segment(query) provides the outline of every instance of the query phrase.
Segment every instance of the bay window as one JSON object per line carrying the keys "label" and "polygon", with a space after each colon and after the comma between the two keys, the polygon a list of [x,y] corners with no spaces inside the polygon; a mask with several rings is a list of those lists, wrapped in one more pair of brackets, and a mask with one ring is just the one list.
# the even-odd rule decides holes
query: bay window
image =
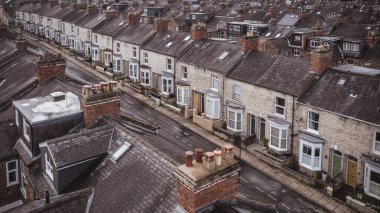
{"label": "bay window", "polygon": [[290,126],[283,126],[275,124],[276,123],[269,122],[270,124],[270,136],[269,147],[278,151],[287,151],[287,143],[288,127]]}
{"label": "bay window", "polygon": [[242,109],[238,109],[228,108],[227,117],[228,115],[228,120],[227,124],[228,129],[232,130],[236,132],[241,132],[242,130],[243,111]]}
{"label": "bay window", "polygon": [[189,103],[189,90],[190,92],[189,86],[177,86],[177,104],[182,105],[188,105]]}
{"label": "bay window", "polygon": [[171,94],[172,92],[173,83],[173,79],[170,77],[163,77],[162,80],[162,92],[166,93],[167,94]]}
{"label": "bay window", "polygon": [[92,60],[94,61],[98,61],[99,59],[99,51],[98,47],[93,47],[92,50]]}
{"label": "bay window", "polygon": [[320,143],[312,143],[302,139],[300,139],[299,160],[300,165],[313,171],[320,171],[321,169],[321,158],[322,144]]}
{"label": "bay window", "polygon": [[378,167],[374,164],[370,164],[366,162],[365,163],[365,170],[364,185],[364,189],[366,193],[367,194],[374,197],[378,199],[380,199],[380,168]]}
{"label": "bay window", "polygon": [[210,118],[215,119],[219,119],[220,117],[220,99],[221,98],[217,97],[206,96],[206,115]]}

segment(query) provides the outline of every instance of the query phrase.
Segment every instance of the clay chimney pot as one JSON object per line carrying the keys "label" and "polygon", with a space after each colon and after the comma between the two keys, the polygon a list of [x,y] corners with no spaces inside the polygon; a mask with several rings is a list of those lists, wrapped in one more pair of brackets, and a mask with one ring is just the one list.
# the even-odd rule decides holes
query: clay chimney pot
{"label": "clay chimney pot", "polygon": [[185,163],[186,167],[190,167],[194,166],[192,164],[192,160],[193,152],[189,151],[186,151],[185,154]]}

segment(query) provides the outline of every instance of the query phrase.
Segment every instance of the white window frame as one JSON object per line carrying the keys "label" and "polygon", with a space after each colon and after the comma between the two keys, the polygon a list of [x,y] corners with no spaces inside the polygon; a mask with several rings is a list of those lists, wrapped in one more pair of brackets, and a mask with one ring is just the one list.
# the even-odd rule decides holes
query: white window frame
{"label": "white window frame", "polygon": [[99,49],[97,48],[92,48],[92,60],[97,61],[99,61]]}
{"label": "white window frame", "polygon": [[[236,109],[228,107],[227,110],[227,128],[235,132],[242,132],[243,120],[243,110],[241,109]],[[240,114],[240,120],[239,118],[238,114],[239,116]]]}
{"label": "white window frame", "polygon": [[177,104],[182,105],[184,106],[189,105],[189,95],[190,87],[188,86],[177,86]]}
{"label": "white window frame", "polygon": [[[312,143],[302,139],[300,139],[299,154],[299,164],[304,167],[312,171],[319,171],[321,170],[322,158],[322,143]],[[306,163],[304,163],[304,158],[303,147],[306,146],[311,149],[311,155],[307,157],[310,157],[310,165]],[[319,157],[315,157],[315,150],[318,149],[319,149]],[[318,166],[315,166],[315,162],[318,162]]]}
{"label": "white window frame", "polygon": [[98,43],[98,39],[97,35],[94,35],[94,43],[97,44]]}
{"label": "white window frame", "polygon": [[116,72],[121,72],[122,67],[121,66],[121,57],[119,56],[114,56],[113,63],[113,71]]}
{"label": "white window frame", "polygon": [[[19,183],[18,165],[18,160],[17,159],[15,160],[7,161],[6,164],[6,179],[7,187],[10,187],[11,186]],[[15,173],[16,180],[11,182],[10,183],[9,176],[11,173]],[[11,170],[9,168],[9,164],[11,163],[15,163],[15,168]]]}
{"label": "white window frame", "polygon": [[149,86],[150,84],[150,70],[148,69],[140,69],[141,74],[140,72],[141,79],[140,83],[145,86]]}
{"label": "white window frame", "polygon": [[[285,107],[286,103],[285,102],[285,98],[280,97],[276,97],[275,102],[275,115],[282,117],[285,117],[286,111],[285,112]],[[279,99],[283,99],[284,101],[284,106],[278,104],[278,101]],[[283,112],[283,114],[278,113],[277,110],[277,109],[281,109],[279,108],[283,109],[284,114]]]}
{"label": "white window frame", "polygon": [[355,43],[351,43],[351,45],[350,50],[356,52],[360,51],[359,50],[359,44]]}
{"label": "white window frame", "polygon": [[207,116],[212,119],[220,119],[220,98],[214,97],[206,96],[206,116]]}
{"label": "white window frame", "polygon": [[53,175],[53,165],[52,167],[53,162],[51,157],[46,153],[45,154],[45,171],[47,175],[52,179],[50,180],[54,180]]}
{"label": "white window frame", "polygon": [[380,199],[380,193],[377,195],[372,192],[371,191],[371,185],[369,184],[373,184],[380,188],[380,185],[378,183],[374,183],[370,181],[370,176],[372,171],[373,172],[380,173],[380,168],[377,167],[373,165],[366,163],[365,162],[365,166],[364,183],[364,189],[365,193],[369,195],[378,199]]}
{"label": "white window frame", "polygon": [[120,47],[121,43],[120,42],[116,42],[116,50],[115,51],[116,53],[120,53],[120,49],[122,49]]}
{"label": "white window frame", "polygon": [[187,80],[188,79],[188,75],[187,68],[186,66],[181,65],[181,79],[183,80]]}
{"label": "white window frame", "polygon": [[19,125],[19,113],[17,109],[15,109],[15,122],[18,127]]}
{"label": "white window frame", "polygon": [[85,43],[85,55],[91,55],[91,44],[89,43]]}
{"label": "white window frame", "polygon": [[232,99],[239,101],[241,101],[242,89],[242,87],[240,85],[234,84],[232,86]]}
{"label": "white window frame", "polygon": [[[23,120],[23,134],[25,138],[26,138],[29,143],[30,141],[30,130],[31,132],[30,126],[26,121],[24,117]],[[27,127],[28,131],[29,129],[29,133],[28,133],[25,131]]]}
{"label": "white window frame", "polygon": [[138,48],[134,47],[132,49],[132,57],[135,58],[137,57],[137,49]]}
{"label": "white window frame", "polygon": [[166,60],[166,69],[168,72],[172,72],[173,66],[173,64],[172,59],[168,58]]}
{"label": "white window frame", "polygon": [[[319,135],[320,125],[320,114],[312,111],[307,111],[307,131],[314,134]],[[310,115],[311,113],[318,114],[318,121],[317,121],[310,119]],[[318,126],[317,129],[312,129],[309,124],[309,122],[315,122],[319,125],[316,126]]]}
{"label": "white window frame", "polygon": [[217,92],[218,86],[218,76],[214,74],[211,74],[211,89],[216,90]]}
{"label": "white window frame", "polygon": [[301,41],[301,36],[299,35],[295,35],[295,41]]}
{"label": "white window frame", "polygon": [[[269,119],[270,132],[269,142],[268,146],[271,148],[278,151],[287,151],[288,149],[288,133],[289,125],[280,125],[270,121]],[[278,142],[278,146],[274,145],[272,141],[272,137],[277,138]],[[272,128],[273,128],[277,129],[279,133],[277,137],[277,135],[273,135]],[[282,146],[282,143],[284,139],[285,141],[285,147]]]}
{"label": "white window frame", "polygon": [[[26,190],[28,183],[28,182],[25,172],[25,168],[24,164],[22,160],[20,160],[20,188],[22,193],[25,199],[26,197]],[[25,187],[24,185],[25,183]]]}
{"label": "white window frame", "polygon": [[162,77],[162,90],[161,90],[164,94],[168,95],[173,93],[173,78],[171,77]]}
{"label": "white window frame", "polygon": [[149,61],[149,56],[147,52],[145,52],[143,53],[144,57],[144,64],[148,65]]}
{"label": "white window frame", "polygon": [[131,79],[136,80],[138,79],[138,64],[136,63],[130,63],[129,66],[129,74],[128,74]]}
{"label": "white window frame", "polygon": [[379,141],[377,140],[376,139],[376,135],[379,134],[380,136],[380,131],[375,131],[374,136],[373,151],[374,153],[380,155],[380,149],[378,150],[376,150],[376,145],[377,143],[380,148],[380,139]]}
{"label": "white window frame", "polygon": [[295,56],[299,56],[300,55],[299,52],[299,48],[294,48],[293,51],[293,55]]}
{"label": "white window frame", "polygon": [[315,40],[310,40],[310,47],[317,47],[319,42]]}
{"label": "white window frame", "polygon": [[350,51],[351,47],[350,43],[348,42],[343,42],[343,50]]}

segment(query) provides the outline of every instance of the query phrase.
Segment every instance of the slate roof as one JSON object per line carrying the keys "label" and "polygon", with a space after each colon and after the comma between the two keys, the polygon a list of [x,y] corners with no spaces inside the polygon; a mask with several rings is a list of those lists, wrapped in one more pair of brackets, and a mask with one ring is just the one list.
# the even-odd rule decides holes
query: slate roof
{"label": "slate roof", "polygon": [[[327,69],[321,77],[313,81],[298,100],[301,103],[346,116],[378,125],[380,125],[380,78],[376,76],[371,76],[352,73],[333,70],[334,69]],[[343,78],[348,80],[343,86],[337,84],[338,81]],[[350,90],[355,89],[357,96],[352,98],[350,95]],[[332,79],[328,82],[323,80],[328,75],[332,76]]]}
{"label": "slate roof", "polygon": [[[156,33],[151,40],[144,45],[143,45],[142,49],[143,49],[159,53],[170,56],[177,57],[186,49],[190,46],[193,41],[190,37],[187,41],[183,39],[191,35],[188,33],[173,31],[164,31],[162,32]],[[172,42],[172,45],[168,47],[166,45],[170,42]]]}
{"label": "slate roof", "polygon": [[86,11],[84,10],[80,10],[76,11],[72,11],[64,17],[62,18],[62,22],[73,23],[74,25],[77,21],[78,22],[87,15]]}
{"label": "slate roof", "polygon": [[6,38],[1,38],[0,41],[0,48],[1,46],[0,55],[0,61],[2,61],[2,59],[10,54],[16,52],[15,46],[16,47],[14,42]]}
{"label": "slate roof", "polygon": [[[185,63],[197,66],[225,74],[242,58],[243,54],[241,51],[241,46],[231,43],[227,43],[223,41],[218,41],[207,39],[203,39],[200,41],[195,43],[180,57],[179,61]],[[223,59],[218,59],[224,52],[228,52],[228,55]]]}
{"label": "slate roof", "polygon": [[109,144],[112,137],[113,129],[112,127],[107,125],[102,127],[93,129],[85,130],[81,132],[77,133],[46,141],[46,143],[54,161],[57,168],[58,168],[92,158],[92,157],[99,156],[108,152]]}
{"label": "slate roof", "polygon": [[[0,136],[1,140],[0,145],[0,159],[2,159],[12,155],[15,154],[14,149],[13,149],[17,139],[19,137],[18,133],[17,128],[9,128],[12,127],[16,127],[16,125],[14,122],[10,121],[6,122],[0,122]],[[10,134],[10,130],[15,130],[14,134]]]}
{"label": "slate roof", "polygon": [[341,23],[335,27],[332,33],[332,35],[338,36],[342,36],[348,38],[353,38],[366,39],[368,30],[367,31],[367,27],[369,27],[372,25],[361,24],[345,23]]}
{"label": "slate roof", "polygon": [[118,149],[122,143],[126,141],[133,145],[116,163],[110,161],[110,156],[105,157],[98,167],[84,177],[81,187],[93,187],[95,191],[90,211],[95,213],[100,212],[158,212],[174,212],[177,204],[176,199],[176,182],[173,174],[176,167],[168,161],[162,157],[160,153],[157,153],[144,145],[140,142],[140,138],[133,138],[130,134],[115,127],[111,148],[112,153]]}
{"label": "slate roof", "polygon": [[252,51],[242,59],[238,66],[229,73],[227,77],[247,83],[256,85],[276,91],[295,96],[299,96],[303,90],[312,79],[314,74],[309,67],[309,62],[304,59],[271,54],[262,52]]}
{"label": "slate roof", "polygon": [[105,21],[105,17],[104,14],[97,13],[90,15],[88,15],[88,14],[75,24],[81,27],[89,29],[93,29],[94,28],[100,24],[104,21]]}
{"label": "slate roof", "polygon": [[139,45],[143,44],[149,38],[154,35],[153,25],[144,23],[135,23],[137,24],[128,25],[115,39],[115,40],[122,41]]}
{"label": "slate roof", "polygon": [[212,17],[207,23],[207,31],[210,32],[214,32],[218,30],[219,29],[223,30],[227,30],[227,22],[231,22],[234,21],[234,18],[230,17]]}
{"label": "slate roof", "polygon": [[114,19],[105,20],[104,22],[97,26],[93,29],[93,33],[98,33],[96,34],[104,35],[108,36],[115,37],[124,29],[126,28],[128,24],[126,20],[118,19],[114,18]]}

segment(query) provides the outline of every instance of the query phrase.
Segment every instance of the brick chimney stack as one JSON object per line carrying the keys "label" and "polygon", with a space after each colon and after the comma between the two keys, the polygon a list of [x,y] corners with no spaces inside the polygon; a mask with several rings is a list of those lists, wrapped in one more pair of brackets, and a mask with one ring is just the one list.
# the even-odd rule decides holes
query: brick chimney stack
{"label": "brick chimney stack", "polygon": [[380,30],[378,29],[379,27],[377,26],[376,28],[371,30],[367,32],[367,44],[371,46],[375,45],[380,39]]}
{"label": "brick chimney stack", "polygon": [[98,8],[95,6],[87,6],[87,13],[88,15],[92,15],[96,13],[98,13]]}
{"label": "brick chimney stack", "polygon": [[27,50],[27,42],[25,38],[24,38],[20,35],[18,35],[15,42],[16,42],[16,47],[18,54],[21,54],[26,52]]}
{"label": "brick chimney stack", "polygon": [[127,17],[128,23],[130,25],[135,24],[140,22],[140,17],[138,13],[134,12],[130,12]]}
{"label": "brick chimney stack", "polygon": [[208,36],[207,29],[207,25],[204,23],[198,22],[200,23],[193,24],[191,28],[191,36],[192,40],[196,42],[197,41],[201,40],[203,38],[207,38]]}
{"label": "brick chimney stack", "polygon": [[7,27],[6,23],[3,22],[1,18],[0,19],[0,38],[6,37],[7,35]]}
{"label": "brick chimney stack", "polygon": [[82,9],[82,5],[77,3],[73,3],[75,4],[72,4],[72,7],[73,11],[80,11],[78,10]]}
{"label": "brick chimney stack", "polygon": [[[222,150],[215,150],[212,152],[205,152],[201,162],[193,161],[191,167],[184,165],[178,166],[174,174],[177,181],[177,198],[179,206],[178,207],[181,211],[192,213],[196,212],[205,207],[209,204],[222,199],[228,200],[235,199],[238,182],[238,173],[240,169],[238,162],[234,159],[232,151],[233,147],[232,145],[225,145]],[[198,159],[197,155],[204,150],[197,148],[195,151],[196,155],[196,159]]]}
{"label": "brick chimney stack", "polygon": [[168,20],[164,18],[155,18],[153,22],[153,27],[155,32],[157,33],[159,32],[168,30]]}
{"label": "brick chimney stack", "polygon": [[311,52],[310,65],[310,66],[315,73],[319,76],[323,73],[324,70],[332,66],[332,51],[330,48],[322,46],[320,46]]}
{"label": "brick chimney stack", "polygon": [[114,10],[108,10],[104,12],[106,20],[107,19],[117,18],[118,16],[118,12]]}
{"label": "brick chimney stack", "polygon": [[252,50],[258,50],[258,37],[253,35],[252,32],[247,32],[247,36],[244,36],[239,38],[239,42],[242,48],[242,52],[246,54]]}
{"label": "brick chimney stack", "polygon": [[119,117],[120,107],[120,93],[117,88],[117,81],[111,81],[107,82],[100,82],[100,84],[96,84],[92,86],[88,85],[82,86],[81,102],[80,106],[84,113],[84,126],[87,127],[96,121],[100,116],[105,115],[109,115],[115,117]]}
{"label": "brick chimney stack", "polygon": [[38,83],[41,84],[53,77],[57,77],[64,78],[65,68],[65,61],[59,53],[55,55],[51,53],[45,53],[44,55],[40,55],[39,61],[38,62],[36,66],[35,73],[38,80]]}

